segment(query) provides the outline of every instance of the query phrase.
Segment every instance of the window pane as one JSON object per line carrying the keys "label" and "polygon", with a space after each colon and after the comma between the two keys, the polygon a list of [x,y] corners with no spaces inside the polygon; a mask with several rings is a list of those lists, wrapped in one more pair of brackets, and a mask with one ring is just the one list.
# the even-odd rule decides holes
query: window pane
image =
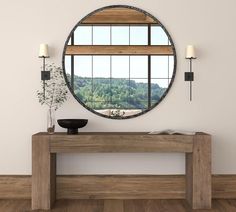
{"label": "window pane", "polygon": [[158,85],[160,88],[166,90],[164,89],[168,88],[168,79],[151,79],[152,86],[153,85]]}
{"label": "window pane", "polygon": [[148,27],[146,26],[131,26],[130,29],[130,45],[148,45]]}
{"label": "window pane", "polygon": [[93,56],[93,77],[108,78],[110,78],[110,56]]}
{"label": "window pane", "polygon": [[112,56],[112,70],[111,77],[114,78],[129,78],[129,56]]}
{"label": "window pane", "polygon": [[112,45],[129,45],[129,27],[127,26],[112,26]]}
{"label": "window pane", "polygon": [[67,44],[67,45],[71,45],[71,38],[70,38]]}
{"label": "window pane", "polygon": [[92,56],[74,56],[74,75],[76,75],[80,77],[87,77],[91,78],[92,76]]}
{"label": "window pane", "polygon": [[133,78],[148,78],[148,56],[130,56],[130,77]]}
{"label": "window pane", "polygon": [[169,78],[172,78],[173,73],[174,69],[174,56],[169,56]]}
{"label": "window pane", "polygon": [[[134,108],[141,108],[141,109],[146,107],[146,104],[148,100],[148,79],[130,79],[130,100],[129,98],[130,104],[132,104]],[[144,103],[145,101],[145,105]]]}
{"label": "window pane", "polygon": [[71,74],[71,56],[67,56],[66,54],[65,58],[64,63],[65,61],[65,68],[66,74],[72,75]]}
{"label": "window pane", "polygon": [[91,45],[92,43],[92,27],[90,26],[78,26],[74,32],[74,44],[77,45]]}
{"label": "window pane", "polygon": [[165,32],[162,28],[163,27],[157,26],[151,26],[151,45],[169,45],[169,41],[168,37]]}
{"label": "window pane", "polygon": [[[93,78],[93,101],[96,102],[105,102],[110,101],[111,93],[110,79]],[[98,109],[102,103],[96,104],[96,109]]]}
{"label": "window pane", "polygon": [[101,101],[103,102],[93,102],[93,108],[98,112],[105,115],[110,116],[110,112],[111,104],[109,102],[105,102]]}
{"label": "window pane", "polygon": [[129,79],[119,79],[115,78],[117,79],[111,79],[111,90],[112,98],[112,102],[127,102],[127,101],[129,97]]}
{"label": "window pane", "polygon": [[138,101],[134,102],[134,109],[137,109],[141,112],[146,109],[148,108],[148,101]]}
{"label": "window pane", "polygon": [[168,71],[169,65],[168,67],[169,62],[168,60],[168,56],[151,56],[151,78],[168,78]]}
{"label": "window pane", "polygon": [[68,82],[71,83],[71,56],[68,56],[66,55],[64,60],[65,70]]}
{"label": "window pane", "polygon": [[89,102],[87,101],[92,101],[92,79],[90,78],[84,78],[76,76],[74,78],[74,91],[75,95],[79,97],[79,99],[85,103]]}
{"label": "window pane", "polygon": [[110,45],[110,26],[94,26],[93,29],[93,45]]}
{"label": "window pane", "polygon": [[151,101],[151,106],[157,105],[156,104],[160,101],[154,100],[156,101]]}
{"label": "window pane", "polygon": [[152,79],[151,82],[151,100],[155,102],[155,101],[158,102],[161,98],[162,96],[165,92],[168,86],[168,79]]}
{"label": "window pane", "polygon": [[126,113],[122,110],[126,109],[129,109],[130,108],[128,103],[127,101],[123,102],[119,102],[119,101],[117,102],[112,102],[111,105],[111,110],[112,108],[111,112],[111,116],[122,116]]}
{"label": "window pane", "polygon": [[110,116],[115,117],[125,117],[135,115],[143,111],[141,110],[143,109],[130,108],[130,105],[126,102],[116,102],[118,103],[114,103],[112,109],[110,111]]}

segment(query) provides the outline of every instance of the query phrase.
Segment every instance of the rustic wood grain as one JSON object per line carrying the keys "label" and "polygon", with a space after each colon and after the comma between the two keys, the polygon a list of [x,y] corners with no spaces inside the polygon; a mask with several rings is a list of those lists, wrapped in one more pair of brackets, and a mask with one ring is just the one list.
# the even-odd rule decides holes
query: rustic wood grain
{"label": "rustic wood grain", "polygon": [[31,207],[30,200],[21,200],[9,199],[7,200],[0,200],[0,211],[3,212],[22,212],[31,211]]}
{"label": "rustic wood grain", "polygon": [[31,177],[26,175],[1,175],[0,178],[0,199],[30,199],[31,197]]}
{"label": "rustic wood grain", "polygon": [[[211,207],[211,136],[200,133],[191,136],[183,135],[152,135],[144,133],[121,133],[112,134],[110,133],[91,133],[74,135],[56,134],[50,135],[40,134],[34,135],[32,144],[33,152],[32,199],[32,208],[37,209],[50,209],[55,199],[56,163],[56,153],[65,153],[81,152],[85,153],[98,152],[180,152],[186,153],[186,197],[193,209],[207,209]],[[128,193],[119,190],[117,186],[114,191],[118,194],[117,199],[130,198],[136,198],[137,195],[146,196],[141,192],[151,186],[153,190],[148,194],[156,198],[160,198],[156,192],[156,190],[160,191],[160,186],[155,188],[151,179],[148,184],[144,184],[140,191],[133,196],[131,192],[134,186],[130,187],[130,183],[126,184],[125,186]],[[114,187],[114,179],[106,179],[107,184],[102,185],[109,188]],[[87,193],[87,198],[97,198],[97,194],[94,190],[92,193]],[[109,189],[102,198],[106,199],[111,198]],[[97,183],[100,187],[103,183]],[[83,190],[80,186],[79,191]],[[85,187],[87,192],[88,186]],[[77,183],[75,185],[71,184],[73,188]],[[68,184],[65,188],[69,188]]]}
{"label": "rustic wood grain", "polygon": [[212,191],[211,184],[211,135],[204,135],[198,134],[194,136],[193,149],[193,153],[186,153],[186,197],[189,203],[192,205],[193,209],[207,209],[211,208]]}
{"label": "rustic wood grain", "polygon": [[56,197],[55,194],[56,188],[56,154],[50,154],[49,149],[49,135],[33,135],[32,138],[32,209],[50,209],[54,202]]}
{"label": "rustic wood grain", "polygon": [[212,192],[213,198],[218,199],[216,198],[220,199],[221,197],[221,199],[225,198],[226,199],[231,199],[235,198],[236,200],[236,175],[213,175],[212,180]]}
{"label": "rustic wood grain", "polygon": [[[104,201],[102,200],[92,200],[94,201],[88,200],[73,200],[67,201],[69,200],[63,200],[64,203],[68,203],[65,205],[67,205],[66,212],[102,212],[104,211]],[[65,208],[64,206],[63,208],[63,204],[57,206],[57,204],[56,203],[56,209],[64,209],[62,212],[65,212]],[[53,208],[53,212],[54,210],[55,208]],[[110,212],[112,212],[111,210]]]}
{"label": "rustic wood grain", "polygon": [[[213,200],[212,209],[206,210],[192,210],[186,202],[185,200],[121,200],[120,199],[120,204],[113,203],[115,204],[110,206],[113,210],[109,212],[118,212],[120,208],[120,205],[123,201],[124,210],[120,212],[236,212],[236,200],[234,199],[227,200],[223,199],[218,200]],[[107,200],[58,200],[52,210],[47,210],[49,212],[107,212],[104,206],[105,206]],[[0,212],[33,212],[30,208],[30,200],[0,200]],[[37,210],[37,212],[44,212],[45,210]],[[112,201],[109,203],[112,204]]]}
{"label": "rustic wood grain", "polygon": [[169,45],[131,45],[133,46],[125,45],[67,45],[65,54],[68,55],[174,55],[173,47]]}
{"label": "rustic wood grain", "polygon": [[104,200],[104,210],[102,211],[107,212],[124,212],[124,201],[122,200]]}
{"label": "rustic wood grain", "polygon": [[83,19],[82,24],[111,24],[115,23],[122,24],[144,24],[157,23],[156,21],[142,12],[133,9],[118,7],[116,8],[110,8],[104,9],[91,15],[84,20]]}
{"label": "rustic wood grain", "polygon": [[111,152],[128,152],[126,153],[137,152],[192,152],[193,144],[193,136],[173,135],[148,135],[147,133],[139,134],[128,134],[124,133],[114,134],[104,134],[83,134],[73,135],[55,134],[50,136],[50,152],[57,153],[71,153],[75,152],[82,153],[87,153],[104,152],[102,153]]}
{"label": "rustic wood grain", "polygon": [[[66,175],[64,176],[57,176],[57,198],[64,199],[94,198],[93,192],[97,191],[96,196],[97,199],[105,198],[109,199],[111,196],[114,200],[120,198],[129,192],[136,199],[147,199],[153,195],[157,195],[162,197],[162,199],[185,199],[185,175],[167,175],[169,176],[155,175],[150,176],[144,175],[101,175],[97,176],[91,175],[88,176],[84,175],[73,175],[75,176]],[[31,176],[27,175],[17,176],[19,175],[2,175],[0,178],[0,199],[31,199]],[[212,195],[213,199],[236,199],[236,175],[212,175]],[[156,194],[150,192],[154,190],[150,187],[146,187],[147,190],[142,190],[143,194],[135,195],[135,192],[140,192],[141,187],[145,187],[140,185],[136,191],[137,184],[144,184],[151,180],[149,178],[153,179],[154,187],[160,185],[162,190],[158,193],[158,188]],[[114,182],[118,183],[117,187],[119,187],[121,193],[122,189],[124,194],[115,192],[113,187],[105,187],[109,184],[110,178],[114,178]],[[97,182],[102,183],[103,186],[99,186]],[[131,192],[125,188],[132,188]],[[110,195],[106,194],[109,189]],[[127,184],[131,184],[128,187]]]}
{"label": "rustic wood grain", "polygon": [[171,176],[133,175],[114,175],[102,176],[96,175],[98,176],[61,176],[57,178],[57,199],[63,199],[67,198],[72,199],[134,199],[180,199],[184,198],[185,192],[184,193],[185,181],[182,176]]}

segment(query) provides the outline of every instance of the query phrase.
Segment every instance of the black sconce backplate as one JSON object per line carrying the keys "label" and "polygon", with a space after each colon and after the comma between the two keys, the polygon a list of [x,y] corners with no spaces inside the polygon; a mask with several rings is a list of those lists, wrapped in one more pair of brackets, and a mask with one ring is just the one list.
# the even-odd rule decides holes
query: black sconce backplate
{"label": "black sconce backplate", "polygon": [[185,81],[194,81],[194,73],[192,72],[185,72]]}
{"label": "black sconce backplate", "polygon": [[46,80],[50,80],[50,71],[41,71],[41,80],[44,80],[42,81]]}

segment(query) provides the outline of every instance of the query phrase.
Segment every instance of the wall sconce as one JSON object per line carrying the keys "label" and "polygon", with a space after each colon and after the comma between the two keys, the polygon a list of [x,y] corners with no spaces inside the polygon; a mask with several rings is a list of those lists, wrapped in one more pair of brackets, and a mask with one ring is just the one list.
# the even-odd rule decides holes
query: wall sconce
{"label": "wall sconce", "polygon": [[186,56],[185,58],[189,60],[190,67],[188,68],[190,69],[189,72],[185,72],[185,81],[189,81],[190,83],[190,101],[192,101],[192,83],[194,80],[194,73],[192,71],[192,60],[195,59],[196,59],[195,48],[193,45],[188,45],[186,48]]}
{"label": "wall sconce", "polygon": [[39,53],[39,58],[42,58],[43,60],[43,62],[41,74],[41,79],[43,82],[44,97],[45,99],[45,80],[50,80],[50,71],[46,71],[45,62],[46,64],[46,58],[49,58],[48,49],[48,45],[46,44],[40,44]]}

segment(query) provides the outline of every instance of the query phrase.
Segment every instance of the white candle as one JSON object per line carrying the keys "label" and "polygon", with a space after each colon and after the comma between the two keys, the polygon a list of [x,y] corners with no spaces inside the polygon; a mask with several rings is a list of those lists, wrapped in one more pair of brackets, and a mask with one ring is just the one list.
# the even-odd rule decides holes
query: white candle
{"label": "white candle", "polygon": [[196,58],[196,56],[195,47],[192,45],[188,45],[186,48],[186,59],[195,58]]}
{"label": "white candle", "polygon": [[46,44],[40,44],[39,53],[39,57],[49,57],[48,50],[48,45]]}

